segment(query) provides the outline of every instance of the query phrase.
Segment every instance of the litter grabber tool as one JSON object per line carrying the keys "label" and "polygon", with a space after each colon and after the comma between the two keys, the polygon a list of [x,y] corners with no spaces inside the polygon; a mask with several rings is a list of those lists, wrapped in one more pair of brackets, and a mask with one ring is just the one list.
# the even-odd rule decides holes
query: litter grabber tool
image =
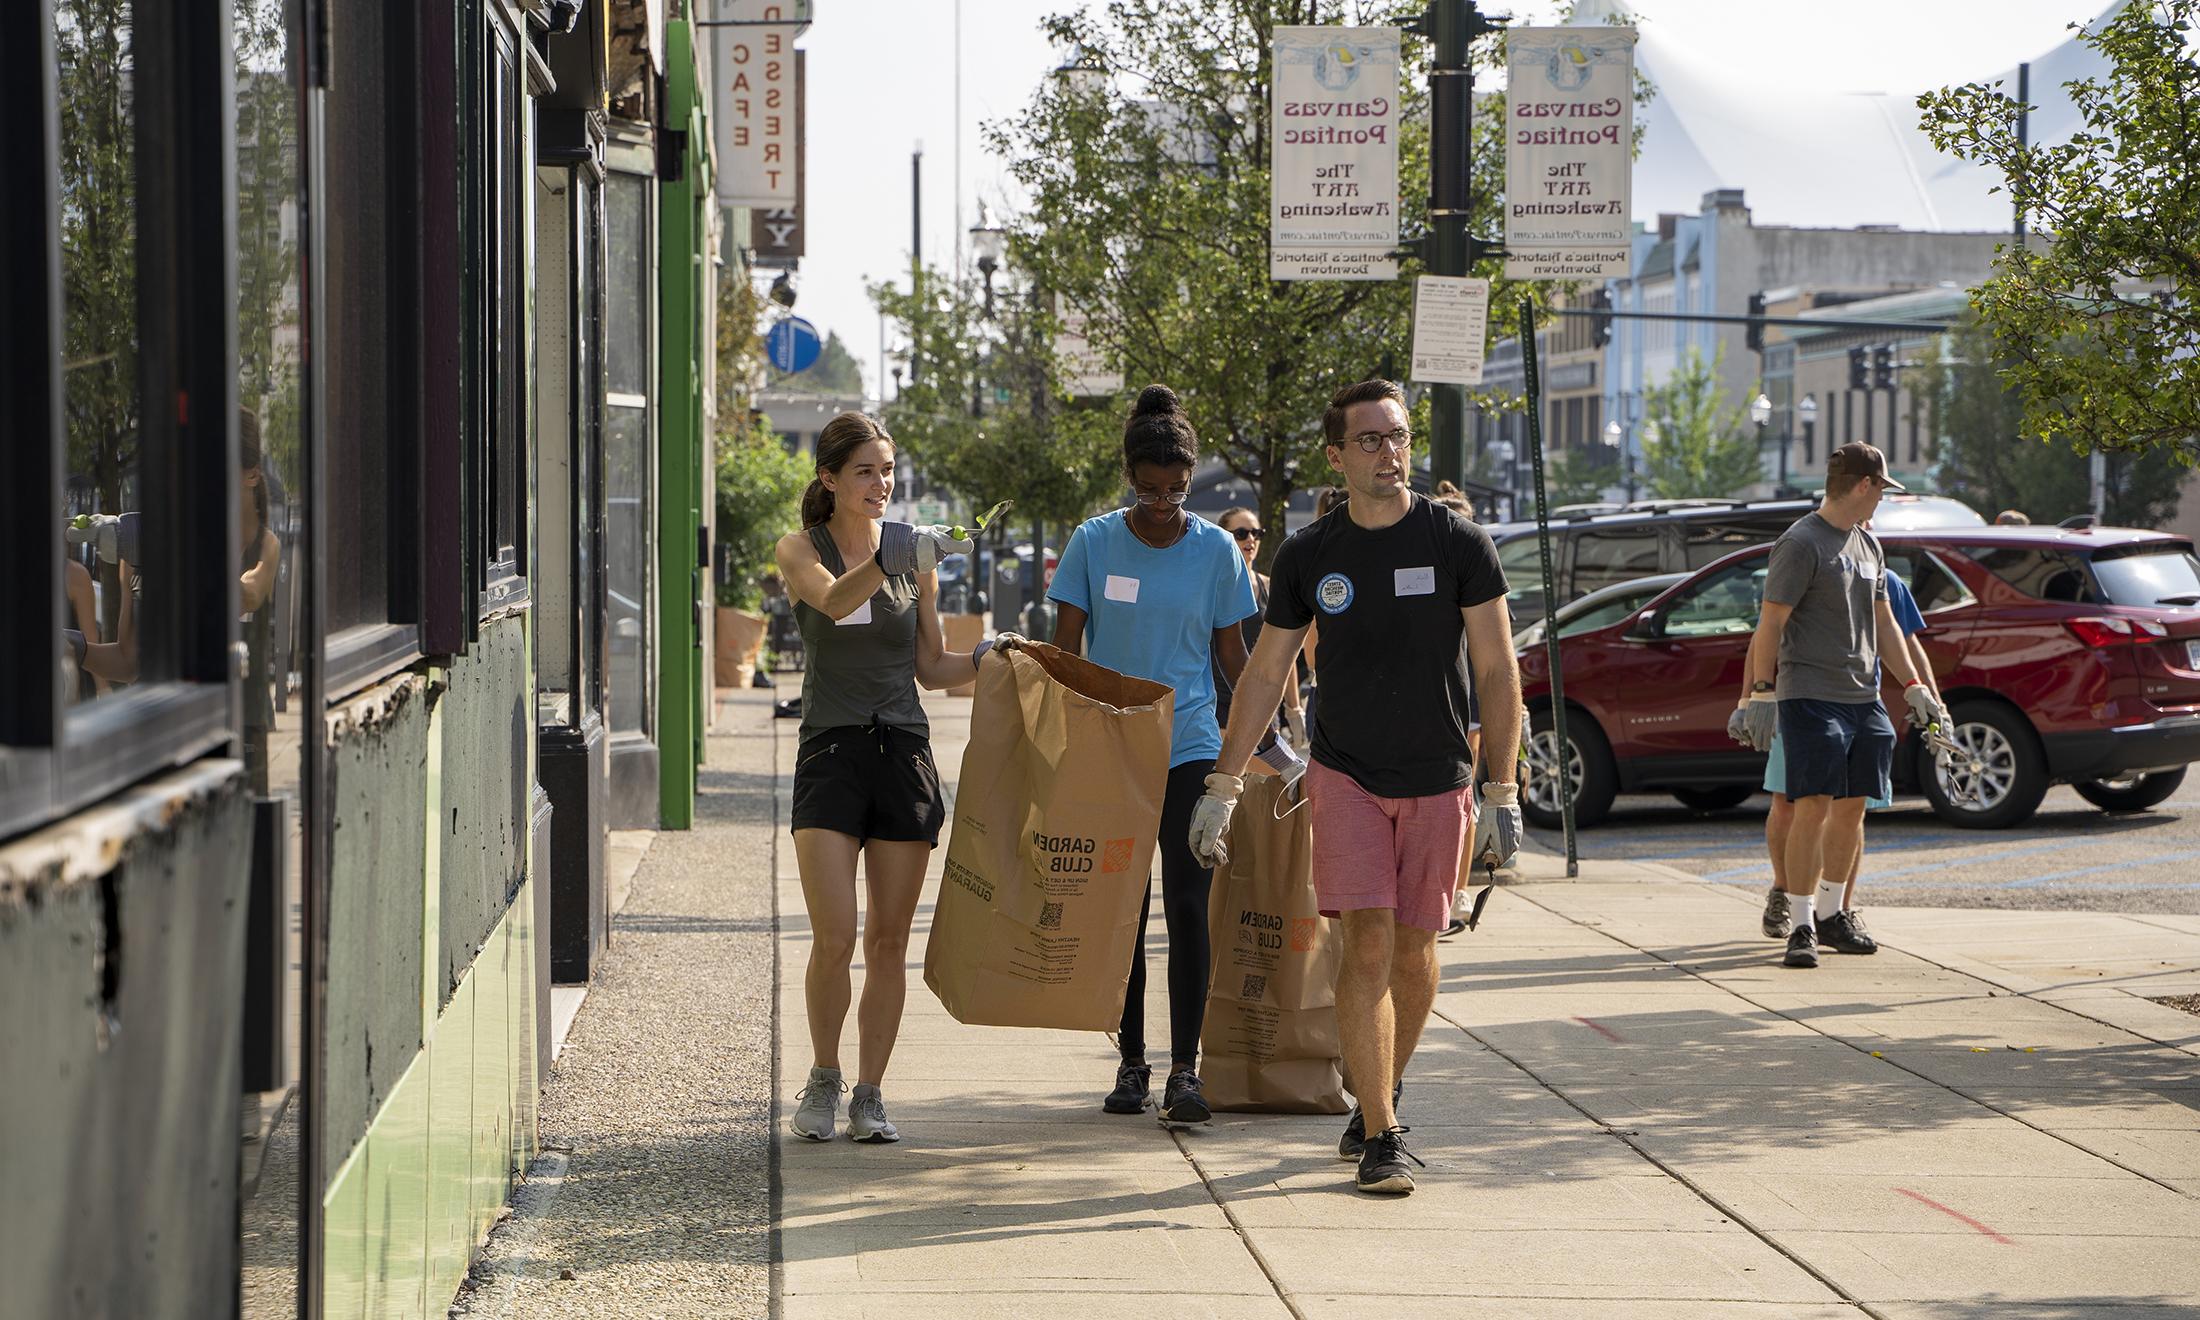
{"label": "litter grabber tool", "polygon": [[974,532],[983,532],[992,521],[1013,505],[1013,500],[1002,500],[974,519],[971,528],[966,528],[960,525],[951,526],[947,530],[949,536],[957,540],[969,540]]}
{"label": "litter grabber tool", "polygon": [[1921,734],[1927,750],[1933,757],[1940,779],[1952,801],[1960,804],[1978,801],[1977,783],[1981,767],[1973,763],[1968,753],[1950,738],[1937,721],[1925,727]]}

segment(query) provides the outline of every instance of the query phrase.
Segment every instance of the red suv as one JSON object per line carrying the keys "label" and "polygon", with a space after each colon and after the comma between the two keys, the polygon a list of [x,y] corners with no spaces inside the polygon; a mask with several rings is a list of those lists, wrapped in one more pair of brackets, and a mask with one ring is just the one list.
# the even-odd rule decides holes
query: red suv
{"label": "red suv", "polygon": [[[1979,526],[1882,534],[1891,567],[1910,584],[1928,625],[1921,639],[1952,715],[1954,740],[1966,752],[1949,773],[1938,770],[1902,719],[1893,775],[1898,791],[1922,791],[1938,815],[1961,826],[2001,829],[2029,818],[2053,783],[2066,782],[2104,811],[2142,811],[2170,797],[2200,752],[2200,564],[2188,539],[2142,530]],[[1701,810],[1736,806],[1762,784],[1764,756],[1731,742],[1724,727],[1740,693],[1743,661],[1757,618],[1769,547],[1757,545],[1712,563],[1614,624],[1575,633],[1562,627],[1564,693],[1577,825],[1593,824],[1608,812],[1617,792],[1665,790]],[[1532,646],[1519,655],[1532,729],[1526,816],[1543,828],[1559,823],[1547,651]],[[1904,709],[1892,685],[1884,698],[1891,713]]]}

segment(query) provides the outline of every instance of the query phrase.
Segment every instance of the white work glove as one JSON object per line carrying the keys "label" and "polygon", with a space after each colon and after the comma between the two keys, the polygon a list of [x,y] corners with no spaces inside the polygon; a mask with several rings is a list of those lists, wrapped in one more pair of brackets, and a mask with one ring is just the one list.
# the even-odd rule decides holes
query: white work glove
{"label": "white work glove", "polygon": [[1772,693],[1753,693],[1742,709],[1745,734],[1743,740],[1756,751],[1769,752],[1774,737],[1778,730],[1778,702]]}
{"label": "white work glove", "polygon": [[1483,819],[1482,850],[1475,864],[1488,868],[1502,867],[1511,862],[1518,852],[1524,832],[1524,822],[1518,802],[1519,786],[1514,783],[1488,781],[1481,786],[1479,794]]}
{"label": "white work glove", "polygon": [[1303,705],[1286,705],[1283,710],[1284,720],[1291,737],[1295,750],[1303,756],[1311,749]]}
{"label": "white work glove", "polygon": [[1190,829],[1190,847],[1202,866],[1218,867],[1228,863],[1228,853],[1224,840],[1238,798],[1243,788],[1243,779],[1216,771],[1205,778],[1205,792],[1194,806]]}
{"label": "white work glove", "polygon": [[918,526],[900,522],[886,521],[881,523],[881,542],[875,557],[881,569],[891,577],[932,571],[944,557],[966,553],[970,543],[956,540],[945,525]]}
{"label": "white work glove", "polygon": [[1926,729],[1938,724],[1946,731],[1949,723],[1947,713],[1937,696],[1930,687],[1921,682],[1913,682],[1904,688],[1903,697],[1909,708],[1909,719],[1918,729]]}
{"label": "white work glove", "polygon": [[973,650],[973,663],[981,663],[987,651],[996,647],[1004,651],[1013,650],[1027,643],[1028,639],[1016,633],[1004,631],[996,634],[993,638],[981,640]]}
{"label": "white work glove", "polygon": [[1256,752],[1257,759],[1277,773],[1283,780],[1283,792],[1288,793],[1306,773],[1307,765],[1287,738],[1279,735],[1272,740],[1268,748]]}
{"label": "white work glove", "polygon": [[1730,739],[1740,744],[1749,745],[1749,740],[1745,719],[1748,702],[1746,698],[1735,707],[1726,724],[1726,732]]}

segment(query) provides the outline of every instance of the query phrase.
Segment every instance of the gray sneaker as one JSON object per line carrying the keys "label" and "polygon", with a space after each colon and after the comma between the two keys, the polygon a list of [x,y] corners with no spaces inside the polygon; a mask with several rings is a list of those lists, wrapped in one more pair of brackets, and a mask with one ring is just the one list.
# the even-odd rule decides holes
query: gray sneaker
{"label": "gray sneaker", "polygon": [[814,1067],[809,1070],[808,1084],[797,1094],[799,1104],[791,1120],[791,1128],[797,1135],[813,1141],[829,1141],[835,1136],[840,1095],[847,1090],[839,1070]]}
{"label": "gray sneaker", "polygon": [[849,1103],[848,1132],[853,1141],[868,1143],[889,1143],[898,1141],[898,1132],[886,1116],[879,1087],[860,1083],[855,1086]]}
{"label": "gray sneaker", "polygon": [[1762,918],[1762,931],[1767,938],[1786,940],[1792,928],[1790,895],[1786,892],[1773,887],[1768,892]]}

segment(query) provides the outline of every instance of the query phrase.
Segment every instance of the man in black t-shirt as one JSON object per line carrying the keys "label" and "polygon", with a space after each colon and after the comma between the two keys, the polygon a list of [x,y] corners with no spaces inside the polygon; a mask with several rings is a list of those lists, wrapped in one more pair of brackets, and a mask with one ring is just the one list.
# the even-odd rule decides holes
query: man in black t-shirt
{"label": "man in black t-shirt", "polygon": [[[1349,489],[1348,502],[1288,539],[1275,561],[1266,626],[1240,681],[1237,711],[1272,710],[1310,622],[1320,620],[1307,792],[1313,827],[1313,882],[1322,912],[1341,920],[1345,947],[1337,985],[1337,1015],[1348,1081],[1359,1101],[1340,1144],[1340,1157],[1359,1159],[1357,1188],[1374,1193],[1407,1193],[1414,1187],[1395,1106],[1402,1075],[1432,1008],[1437,986],[1436,936],[1447,927],[1463,849],[1475,833],[1468,727],[1470,691],[1477,692],[1492,775],[1481,803],[1492,817],[1484,863],[1502,866],[1517,849],[1521,831],[1514,767],[1523,706],[1505,602],[1506,585],[1493,545],[1482,528],[1407,488],[1412,443],[1402,389],[1374,379],[1339,390],[1323,417],[1327,458]],[[1210,865],[1227,859],[1224,835],[1263,721],[1235,714],[1192,820],[1193,848]]]}

